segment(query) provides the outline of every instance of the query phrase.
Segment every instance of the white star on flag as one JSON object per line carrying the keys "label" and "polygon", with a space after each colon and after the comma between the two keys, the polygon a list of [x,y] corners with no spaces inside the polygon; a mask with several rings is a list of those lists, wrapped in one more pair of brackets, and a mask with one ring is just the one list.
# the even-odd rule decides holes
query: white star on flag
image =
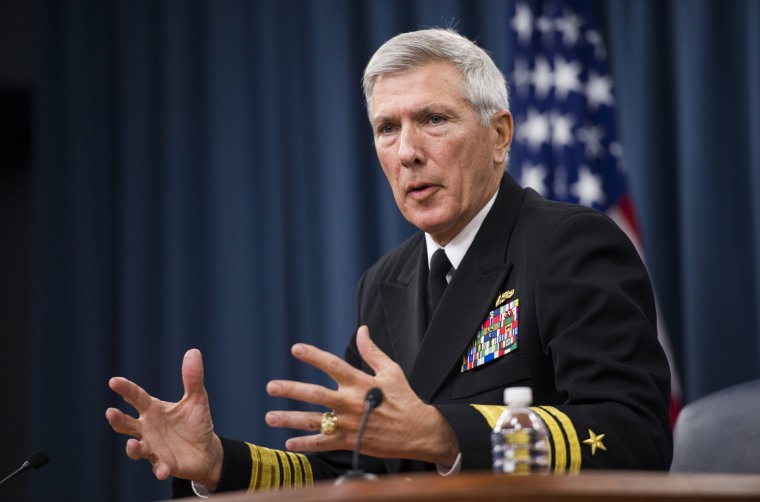
{"label": "white star on flag", "polygon": [[547,192],[544,182],[547,171],[545,167],[541,165],[533,165],[528,162],[522,165],[522,176],[520,180],[521,185],[525,187],[529,187],[535,190],[539,193],[543,195]]}
{"label": "white star on flag", "polygon": [[532,74],[525,61],[515,61],[515,66],[512,78],[512,84],[518,92],[525,92],[530,86]]}
{"label": "white star on flag", "polygon": [[561,56],[555,57],[555,74],[554,78],[555,88],[555,96],[557,100],[565,100],[570,91],[580,92],[581,88],[580,76],[581,68],[579,63],[573,60],[567,61]]}
{"label": "white star on flag", "polygon": [[574,118],[572,114],[562,114],[555,112],[550,114],[551,134],[552,144],[556,147],[570,146],[574,141],[574,137],[572,132],[572,128],[574,124]]}
{"label": "white star on flag", "polygon": [[546,98],[554,83],[555,79],[549,63],[545,58],[537,57],[535,63],[534,70],[532,74],[532,83],[534,87],[534,91],[539,98]]}
{"label": "white star on flag", "polygon": [[603,190],[601,177],[591,173],[587,166],[581,165],[578,171],[578,180],[570,186],[570,193],[579,199],[580,204],[588,206],[593,206],[593,204],[602,205],[606,202],[606,197]]}
{"label": "white star on flag", "polygon": [[565,10],[564,15],[560,17],[554,22],[557,29],[562,35],[562,41],[565,46],[571,46],[576,43],[580,35],[580,29],[581,23],[578,17],[576,16],[570,11]]}
{"label": "white star on flag", "polygon": [[512,26],[517,34],[518,38],[522,41],[530,40],[533,32],[533,16],[531,10],[528,6],[521,4],[515,6],[516,10],[512,20]]}
{"label": "white star on flag", "polygon": [[525,119],[521,128],[516,131],[516,136],[519,141],[524,141],[532,150],[538,150],[541,146],[549,140],[549,120],[547,116],[534,109],[529,109],[527,113],[527,118]]}
{"label": "white star on flag", "polygon": [[605,131],[604,126],[588,124],[588,125],[578,129],[578,138],[585,146],[585,153],[588,158],[600,158],[605,153],[606,148],[602,141],[605,137]]}
{"label": "white star on flag", "polygon": [[602,104],[612,107],[615,103],[612,91],[612,79],[608,76],[598,75],[596,72],[590,71],[586,88],[586,93],[588,101],[588,105],[593,112]]}

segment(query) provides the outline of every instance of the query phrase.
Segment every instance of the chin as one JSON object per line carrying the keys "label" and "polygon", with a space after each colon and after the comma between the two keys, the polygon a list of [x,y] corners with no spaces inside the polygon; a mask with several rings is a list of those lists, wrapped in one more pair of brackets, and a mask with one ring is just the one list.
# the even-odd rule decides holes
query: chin
{"label": "chin", "polygon": [[448,212],[440,208],[423,209],[418,207],[409,211],[401,211],[406,220],[419,229],[427,233],[434,235],[445,231],[452,226],[452,217]]}
{"label": "chin", "polygon": [[447,223],[425,221],[427,222],[416,224],[418,223],[412,222],[412,224],[419,229],[433,236],[440,235],[447,232],[450,225],[445,224]]}

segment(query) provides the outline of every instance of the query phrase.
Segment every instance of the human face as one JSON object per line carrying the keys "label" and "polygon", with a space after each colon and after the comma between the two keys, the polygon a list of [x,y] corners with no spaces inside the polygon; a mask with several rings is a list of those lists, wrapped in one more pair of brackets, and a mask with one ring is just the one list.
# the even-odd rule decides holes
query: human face
{"label": "human face", "polygon": [[428,64],[418,69],[378,78],[375,84],[370,106],[375,146],[380,163],[389,182],[397,205],[406,219],[420,229],[432,235],[438,244],[445,245],[462,230],[496,192],[504,171],[504,161],[512,135],[512,117],[506,110],[495,114],[488,126],[481,125],[472,106],[461,94],[463,77],[457,68],[447,63],[437,62]]}

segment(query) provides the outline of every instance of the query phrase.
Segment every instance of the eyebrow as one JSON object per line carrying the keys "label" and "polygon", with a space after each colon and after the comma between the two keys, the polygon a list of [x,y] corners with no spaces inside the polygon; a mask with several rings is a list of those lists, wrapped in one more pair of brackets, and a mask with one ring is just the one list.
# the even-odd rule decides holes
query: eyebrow
{"label": "eyebrow", "polygon": [[[441,114],[451,116],[455,116],[456,114],[455,109],[445,104],[437,103],[432,103],[424,106],[414,111],[411,115],[413,118],[417,119],[435,114]],[[374,125],[395,121],[394,117],[389,115],[379,115],[371,120],[371,124]]]}

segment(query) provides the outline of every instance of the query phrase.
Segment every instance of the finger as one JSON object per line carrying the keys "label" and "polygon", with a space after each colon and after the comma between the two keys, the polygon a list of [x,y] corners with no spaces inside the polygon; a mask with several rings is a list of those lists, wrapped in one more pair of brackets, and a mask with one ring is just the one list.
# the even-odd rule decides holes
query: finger
{"label": "finger", "polygon": [[126,453],[129,458],[133,460],[138,460],[147,457],[143,452],[141,443],[137,439],[131,438],[127,441],[126,448]]}
{"label": "finger", "polygon": [[153,472],[157,479],[162,480],[166,480],[171,474],[171,469],[169,465],[159,459],[148,450],[144,449],[142,442],[135,439],[128,439],[126,447],[126,454],[130,459],[135,460],[146,459],[150,461],[153,467]]}
{"label": "finger", "polygon": [[[328,436],[321,434],[291,438],[286,441],[285,446],[288,450],[296,452],[310,452],[333,451],[337,449],[350,449],[353,447],[346,442],[339,430],[335,435]],[[345,442],[345,445],[338,444],[342,441]]]}
{"label": "finger", "polygon": [[141,430],[138,421],[132,417],[115,408],[108,408],[106,411],[106,417],[113,430],[119,433],[129,435],[141,439]]}
{"label": "finger", "polygon": [[381,373],[391,365],[397,364],[389,357],[371,340],[368,327],[364,325],[358,329],[356,343],[360,354],[363,359],[377,375]]}
{"label": "finger", "polygon": [[114,377],[109,380],[109,387],[123,398],[128,403],[136,409],[139,413],[143,413],[149,406],[151,402],[151,397],[147,392],[136,384],[122,377]]}
{"label": "finger", "polygon": [[358,378],[367,377],[367,374],[355,368],[339,357],[310,345],[300,343],[293,346],[292,353],[296,358],[306,363],[311,365],[327,374],[335,381],[339,384],[346,382],[353,382]]}
{"label": "finger", "polygon": [[167,479],[171,474],[171,469],[167,463],[158,461],[153,466],[153,472],[157,479],[162,481]]}
{"label": "finger", "polygon": [[197,349],[189,349],[184,356],[182,366],[182,377],[185,393],[184,398],[201,395],[205,394],[204,381],[204,372],[201,352]]}
{"label": "finger", "polygon": [[268,383],[266,388],[269,395],[276,397],[288,398],[312,404],[321,405],[330,408],[336,408],[341,403],[337,391],[331,390],[319,385],[300,382],[281,380],[275,380]]}
{"label": "finger", "polygon": [[319,431],[321,426],[321,422],[323,414],[314,412],[286,411],[273,411],[266,414],[265,421],[269,426],[274,427],[288,428],[309,431]]}

